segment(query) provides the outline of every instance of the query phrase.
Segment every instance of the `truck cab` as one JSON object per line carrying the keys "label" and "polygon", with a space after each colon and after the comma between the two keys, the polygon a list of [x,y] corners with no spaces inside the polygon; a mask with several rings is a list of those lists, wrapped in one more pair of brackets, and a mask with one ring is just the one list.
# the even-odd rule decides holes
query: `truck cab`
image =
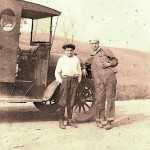
{"label": "truck cab", "polygon": [[[58,16],[61,14],[59,11],[36,4],[20,0],[7,0],[0,2],[1,7],[0,8],[0,35],[1,33],[0,40],[0,78],[1,86],[5,89],[0,93],[2,98],[11,96],[11,100],[8,100],[12,101],[17,100],[17,95],[23,96],[27,96],[32,95],[33,98],[38,99],[42,95],[41,93],[47,85],[47,81],[48,63],[50,55],[51,44],[52,36],[52,23],[53,17]],[[30,40],[28,46],[23,46],[20,41],[20,36],[21,22],[24,18],[29,20],[31,25],[30,28],[30,36],[29,34]],[[42,28],[48,33],[42,38]],[[33,90],[32,92],[33,86],[38,95],[38,97],[35,92],[33,97]],[[37,91],[38,88],[41,91]],[[17,90],[19,86],[19,91]],[[13,99],[14,96],[14,100]]]}

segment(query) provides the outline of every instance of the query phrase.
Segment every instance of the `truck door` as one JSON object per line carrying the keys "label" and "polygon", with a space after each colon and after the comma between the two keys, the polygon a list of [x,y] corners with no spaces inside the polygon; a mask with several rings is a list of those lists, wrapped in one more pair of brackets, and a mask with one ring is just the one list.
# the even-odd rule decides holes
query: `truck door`
{"label": "truck door", "polygon": [[0,82],[15,82],[16,66],[17,59],[17,55],[19,40],[20,18],[21,20],[21,8],[20,4],[16,1],[8,0],[4,0],[6,1],[0,1]]}

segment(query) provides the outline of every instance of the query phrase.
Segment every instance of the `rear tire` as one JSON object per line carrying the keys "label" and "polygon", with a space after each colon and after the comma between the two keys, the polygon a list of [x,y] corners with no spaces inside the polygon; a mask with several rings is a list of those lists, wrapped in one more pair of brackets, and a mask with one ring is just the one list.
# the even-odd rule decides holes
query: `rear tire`
{"label": "rear tire", "polygon": [[76,115],[74,118],[75,121],[78,122],[82,123],[85,122],[93,121],[95,117],[96,113],[96,106],[97,105],[93,104],[89,111],[88,111],[84,114],[81,115],[81,114]]}
{"label": "rear tire", "polygon": [[90,121],[94,118],[96,110],[94,94],[95,93],[94,84],[92,80],[88,78],[83,78],[81,84],[80,82],[79,87],[77,93],[77,98],[76,103],[74,107],[74,120],[78,122],[85,122]]}
{"label": "rear tire", "polygon": [[[85,122],[93,120],[93,119],[95,115],[96,109],[94,95],[95,91],[94,86],[94,84],[92,80],[88,78],[83,78],[80,84],[79,85],[77,92],[76,102],[75,103],[73,115],[74,120],[78,122]],[[51,99],[45,102],[34,102],[34,104],[38,109],[42,111],[46,111],[50,113],[52,117],[53,116],[57,116],[59,113],[59,107],[58,103],[59,97],[59,89],[58,87]]]}

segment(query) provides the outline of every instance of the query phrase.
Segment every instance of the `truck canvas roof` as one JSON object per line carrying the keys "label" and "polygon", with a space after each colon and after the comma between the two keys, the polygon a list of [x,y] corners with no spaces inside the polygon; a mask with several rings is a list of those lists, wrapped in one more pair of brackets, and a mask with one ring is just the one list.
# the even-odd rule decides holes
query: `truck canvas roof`
{"label": "truck canvas roof", "polygon": [[24,18],[37,19],[49,17],[58,16],[62,13],[58,11],[51,8],[47,7],[37,4],[29,2],[22,0],[14,0],[19,2],[22,8],[22,12],[21,17]]}

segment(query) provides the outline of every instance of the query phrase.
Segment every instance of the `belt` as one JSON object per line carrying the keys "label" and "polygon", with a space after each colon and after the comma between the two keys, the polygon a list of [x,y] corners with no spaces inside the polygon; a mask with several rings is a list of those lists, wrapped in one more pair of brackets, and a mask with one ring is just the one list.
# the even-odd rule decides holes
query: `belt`
{"label": "belt", "polygon": [[61,76],[64,78],[68,78],[66,77],[71,78],[78,78],[80,76],[76,74],[72,76],[66,75]]}

